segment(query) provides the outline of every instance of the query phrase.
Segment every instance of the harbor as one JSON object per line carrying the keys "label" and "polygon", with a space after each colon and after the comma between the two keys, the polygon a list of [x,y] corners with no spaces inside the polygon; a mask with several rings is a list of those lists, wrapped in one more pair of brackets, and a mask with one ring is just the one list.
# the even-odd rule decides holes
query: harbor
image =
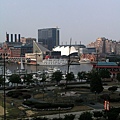
{"label": "harbor", "polygon": [[[76,74],[81,71],[86,71],[87,72],[91,70],[93,66],[92,64],[82,64],[78,65],[70,65],[69,71],[74,73],[75,74]],[[58,68],[64,73],[66,73],[68,66],[67,65],[59,66],[43,66],[37,65],[37,71],[44,71],[49,69],[50,68],[54,68],[54,67]],[[9,69],[12,73],[16,73],[16,71],[21,69],[21,64],[15,63],[6,63],[6,69]],[[27,73],[32,73],[36,72],[36,65],[33,65],[23,64],[24,68],[25,69]],[[0,66],[0,74],[2,74],[2,73],[3,69],[2,71],[3,66]]]}

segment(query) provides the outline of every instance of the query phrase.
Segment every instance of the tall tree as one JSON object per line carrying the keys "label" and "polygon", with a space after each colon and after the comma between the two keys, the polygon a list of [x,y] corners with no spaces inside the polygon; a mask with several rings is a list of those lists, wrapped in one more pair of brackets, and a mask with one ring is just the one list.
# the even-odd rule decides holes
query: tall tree
{"label": "tall tree", "polygon": [[12,74],[9,79],[9,82],[13,83],[15,86],[15,82],[17,85],[18,87],[18,84],[22,82],[21,81],[20,75],[16,74]]}
{"label": "tall tree", "polygon": [[57,71],[53,73],[51,77],[52,82],[53,81],[56,81],[57,86],[58,84],[62,79],[62,72],[61,71]]}
{"label": "tall tree", "polygon": [[2,75],[0,77],[0,85],[2,86],[4,83],[4,79]]}
{"label": "tall tree", "polygon": [[110,72],[107,70],[100,70],[99,72],[100,76],[102,79],[106,78],[110,78]]}
{"label": "tall tree", "polygon": [[72,72],[68,73],[66,75],[66,88],[67,86],[68,81],[71,81],[75,79],[74,73]]}
{"label": "tall tree", "polygon": [[98,72],[93,70],[92,72],[91,70],[90,77],[90,88],[91,92],[98,93],[98,94],[102,92],[103,90],[102,82],[100,76]]}
{"label": "tall tree", "polygon": [[77,75],[78,77],[79,81],[83,79],[86,79],[87,75],[88,74],[84,71],[80,72],[79,71]]}
{"label": "tall tree", "polygon": [[118,73],[116,77],[116,78],[120,84],[120,73]]}
{"label": "tall tree", "polygon": [[45,87],[46,75],[44,71],[41,76],[42,78],[41,82],[43,82],[43,101],[44,99],[44,89]]}
{"label": "tall tree", "polygon": [[78,76],[79,81],[83,79],[83,77],[82,72],[78,72],[77,76]]}
{"label": "tall tree", "polygon": [[26,74],[23,79],[24,79],[24,81],[27,85],[31,85],[29,84],[34,82],[32,78],[32,74]]}

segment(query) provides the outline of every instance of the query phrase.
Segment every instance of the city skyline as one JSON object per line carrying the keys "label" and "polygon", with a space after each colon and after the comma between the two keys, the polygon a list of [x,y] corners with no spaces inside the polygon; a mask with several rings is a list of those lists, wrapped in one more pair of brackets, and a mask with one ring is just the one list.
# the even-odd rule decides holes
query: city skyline
{"label": "city skyline", "polygon": [[49,28],[53,28],[57,27],[60,28],[60,44],[65,44],[69,44],[69,41],[71,37],[72,39],[72,44],[76,43],[79,44],[81,40],[81,44],[85,44],[86,45],[94,41],[99,37],[106,37],[106,38],[118,41],[120,40],[119,30],[120,28],[120,19],[119,14],[120,9],[119,6],[120,2],[119,0],[113,1],[115,0],[100,0],[102,1],[90,0],[92,1],[86,0],[82,1],[78,0],[72,1],[74,0],[68,0],[64,1],[64,0],[59,1],[53,0],[43,0],[45,1],[39,0],[23,0],[19,1],[13,0],[1,0],[0,3],[0,17],[1,15],[0,26],[1,30],[0,35],[0,42],[4,42],[6,38],[5,37],[7,31],[10,34],[21,34],[21,37],[29,37],[36,38],[38,42],[38,29]]}

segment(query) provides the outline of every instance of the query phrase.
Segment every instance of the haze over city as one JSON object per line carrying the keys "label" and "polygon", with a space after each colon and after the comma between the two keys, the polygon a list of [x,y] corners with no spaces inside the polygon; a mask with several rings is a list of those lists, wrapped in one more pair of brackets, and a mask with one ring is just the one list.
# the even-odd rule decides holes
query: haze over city
{"label": "haze over city", "polygon": [[63,41],[63,44],[69,43],[70,38],[72,38],[72,43],[73,45],[76,41],[78,45],[79,44],[81,40],[81,43],[86,45],[94,41],[99,37],[106,37],[106,38],[118,41],[120,40],[120,36],[119,32],[120,28],[120,0],[58,0],[6,0],[0,0],[0,29],[1,27],[0,36],[0,42],[4,42],[6,40],[5,36],[6,32],[11,34],[20,33],[22,37],[33,37],[37,39],[38,39],[38,29],[47,28],[52,28],[56,27],[60,28],[60,45]]}

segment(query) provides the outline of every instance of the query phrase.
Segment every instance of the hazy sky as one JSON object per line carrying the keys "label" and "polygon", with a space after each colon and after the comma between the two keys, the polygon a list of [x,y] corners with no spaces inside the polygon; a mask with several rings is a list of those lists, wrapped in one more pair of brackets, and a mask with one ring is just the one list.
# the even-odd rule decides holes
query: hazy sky
{"label": "hazy sky", "polygon": [[4,42],[5,40],[5,36],[6,32],[10,34],[18,34],[20,33],[22,37],[34,37],[38,40],[38,29],[59,27],[60,29],[60,45],[63,41],[63,44],[69,43],[71,37],[72,39],[72,45],[76,42],[79,44],[81,40],[81,43],[86,45],[93,41],[94,41],[99,37],[106,37],[106,38],[115,40],[119,41],[120,39],[120,0],[0,0],[0,42]]}

